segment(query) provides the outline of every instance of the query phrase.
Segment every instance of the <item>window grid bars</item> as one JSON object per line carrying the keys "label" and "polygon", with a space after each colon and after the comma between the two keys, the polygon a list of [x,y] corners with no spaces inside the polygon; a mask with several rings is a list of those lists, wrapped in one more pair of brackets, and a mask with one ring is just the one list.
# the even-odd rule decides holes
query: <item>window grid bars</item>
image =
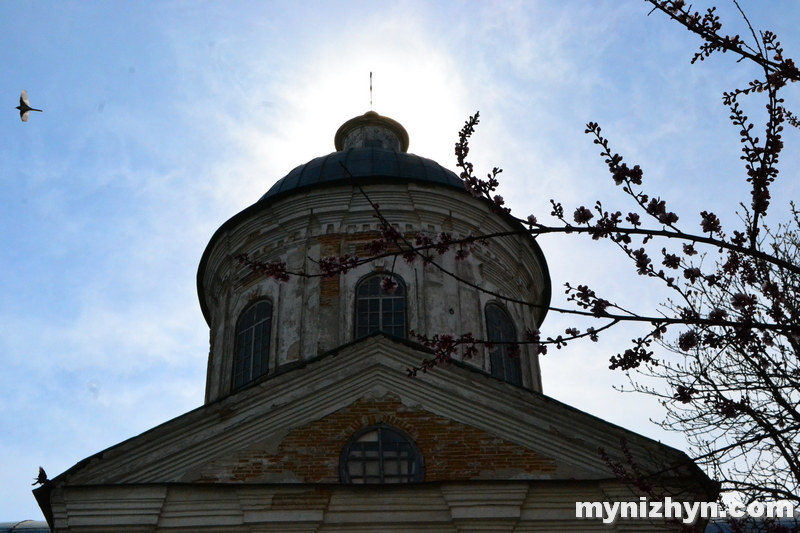
{"label": "window grid bars", "polygon": [[376,275],[362,281],[358,286],[356,292],[356,338],[360,338],[375,332],[382,331],[400,337],[405,337],[405,289],[401,279],[394,277],[397,283],[393,293],[384,292],[380,285],[385,275]]}
{"label": "window grid bars", "polygon": [[271,303],[267,301],[260,301],[244,311],[238,323],[236,340],[237,344],[234,368],[234,389],[238,389],[248,383],[268,373],[272,307]]}
{"label": "window grid bars", "polygon": [[[521,374],[521,365],[518,357],[511,357],[509,344],[498,344],[490,354],[491,374],[501,380],[517,385],[522,385]],[[516,342],[516,330],[508,314],[499,306],[495,304],[488,304],[485,309],[487,328],[487,337],[490,342],[504,343],[505,342]]]}
{"label": "window grid bars", "polygon": [[[376,428],[377,441],[355,442],[351,443],[347,453],[346,464],[347,472],[350,482],[355,484],[386,483],[412,483],[417,473],[416,454],[411,443],[386,439],[382,428]],[[354,465],[360,466],[359,473],[354,472]],[[372,466],[377,463],[377,469],[373,472]]]}

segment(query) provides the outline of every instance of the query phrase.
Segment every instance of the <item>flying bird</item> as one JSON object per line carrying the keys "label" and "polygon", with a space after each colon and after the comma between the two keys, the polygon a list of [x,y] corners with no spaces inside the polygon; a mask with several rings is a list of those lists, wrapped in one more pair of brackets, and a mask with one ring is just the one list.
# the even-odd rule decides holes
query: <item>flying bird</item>
{"label": "flying bird", "polygon": [[20,105],[16,107],[20,112],[20,117],[23,122],[27,122],[29,113],[31,111],[35,111],[42,112],[42,110],[30,107],[27,91],[26,90],[22,90],[20,98]]}
{"label": "flying bird", "polygon": [[45,471],[40,465],[37,478],[35,478],[35,482],[31,485],[43,485],[49,482]]}

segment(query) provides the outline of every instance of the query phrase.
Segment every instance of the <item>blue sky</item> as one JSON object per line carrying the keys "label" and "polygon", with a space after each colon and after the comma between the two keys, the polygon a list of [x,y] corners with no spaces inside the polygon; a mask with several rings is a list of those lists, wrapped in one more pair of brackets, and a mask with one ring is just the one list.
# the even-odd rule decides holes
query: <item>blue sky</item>
{"label": "blue sky", "polygon": [[[721,92],[745,85],[757,73],[725,54],[693,66],[689,62],[700,41],[640,1],[551,0],[522,2],[6,2],[0,4],[0,91],[7,108],[0,120],[0,494],[0,522],[42,517],[29,490],[39,464],[55,476],[81,459],[202,404],[209,333],[197,303],[194,275],[203,249],[218,225],[251,203],[294,167],[333,150],[333,134],[344,121],[369,110],[368,72],[374,72],[374,110],[402,122],[410,134],[410,151],[454,168],[453,144],[461,124],[478,109],[483,119],[473,143],[473,160],[482,173],[497,165],[504,169],[501,191],[516,214],[547,218],[550,197],[570,206],[591,205],[597,198],[616,210],[628,208],[583,128],[588,121],[598,121],[626,160],[643,165],[648,191],[665,199],[693,230],[702,210],[713,210],[732,228],[738,203],[747,197],[736,132],[721,101]],[[681,436],[662,433],[648,421],[662,416],[656,402],[612,391],[625,377],[607,370],[607,362],[637,331],[621,329],[599,343],[552,351],[543,360],[543,389],[556,399],[680,448]],[[607,246],[576,237],[542,239],[554,284],[554,303],[561,303],[564,281],[588,283],[600,293],[640,310],[652,309],[665,295],[642,279]],[[794,0],[740,0],[756,29],[776,31],[791,58],[800,56],[800,4]],[[789,199],[798,198],[798,131],[786,131],[781,177],[774,190],[772,223],[785,219]],[[718,0],[719,12],[732,34],[745,32],[732,2]],[[21,89],[27,89],[33,106],[45,110],[22,124],[15,109]],[[559,333],[572,323],[551,314],[544,333]],[[762,125],[763,101],[749,99],[747,113]],[[786,90],[787,104],[798,112],[798,87]]]}

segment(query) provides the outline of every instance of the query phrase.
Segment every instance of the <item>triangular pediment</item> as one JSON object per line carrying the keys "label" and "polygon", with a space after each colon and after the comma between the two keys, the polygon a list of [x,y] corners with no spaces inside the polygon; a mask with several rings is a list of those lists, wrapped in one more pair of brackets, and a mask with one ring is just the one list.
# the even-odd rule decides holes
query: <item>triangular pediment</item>
{"label": "triangular pediment", "polygon": [[481,479],[600,480],[614,476],[598,454],[599,446],[618,456],[621,438],[625,438],[636,461],[642,465],[691,464],[682,453],[563,404],[541,394],[507,384],[469,367],[451,365],[409,378],[406,370],[431,355],[412,344],[376,335],[342,347],[338,351],[273,376],[221,400],[199,408],[82,461],[53,481],[65,485],[167,483],[337,483],[338,459],[342,446],[357,429],[373,423],[385,423],[404,429],[418,444],[429,467],[425,481]]}

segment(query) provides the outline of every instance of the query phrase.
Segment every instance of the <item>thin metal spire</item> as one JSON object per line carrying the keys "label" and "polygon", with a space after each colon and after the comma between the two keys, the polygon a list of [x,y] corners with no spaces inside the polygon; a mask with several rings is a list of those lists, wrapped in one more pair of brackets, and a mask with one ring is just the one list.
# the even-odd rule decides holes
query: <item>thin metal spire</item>
{"label": "thin metal spire", "polygon": [[372,72],[370,72],[370,111],[372,111],[373,103],[373,97],[372,78]]}

